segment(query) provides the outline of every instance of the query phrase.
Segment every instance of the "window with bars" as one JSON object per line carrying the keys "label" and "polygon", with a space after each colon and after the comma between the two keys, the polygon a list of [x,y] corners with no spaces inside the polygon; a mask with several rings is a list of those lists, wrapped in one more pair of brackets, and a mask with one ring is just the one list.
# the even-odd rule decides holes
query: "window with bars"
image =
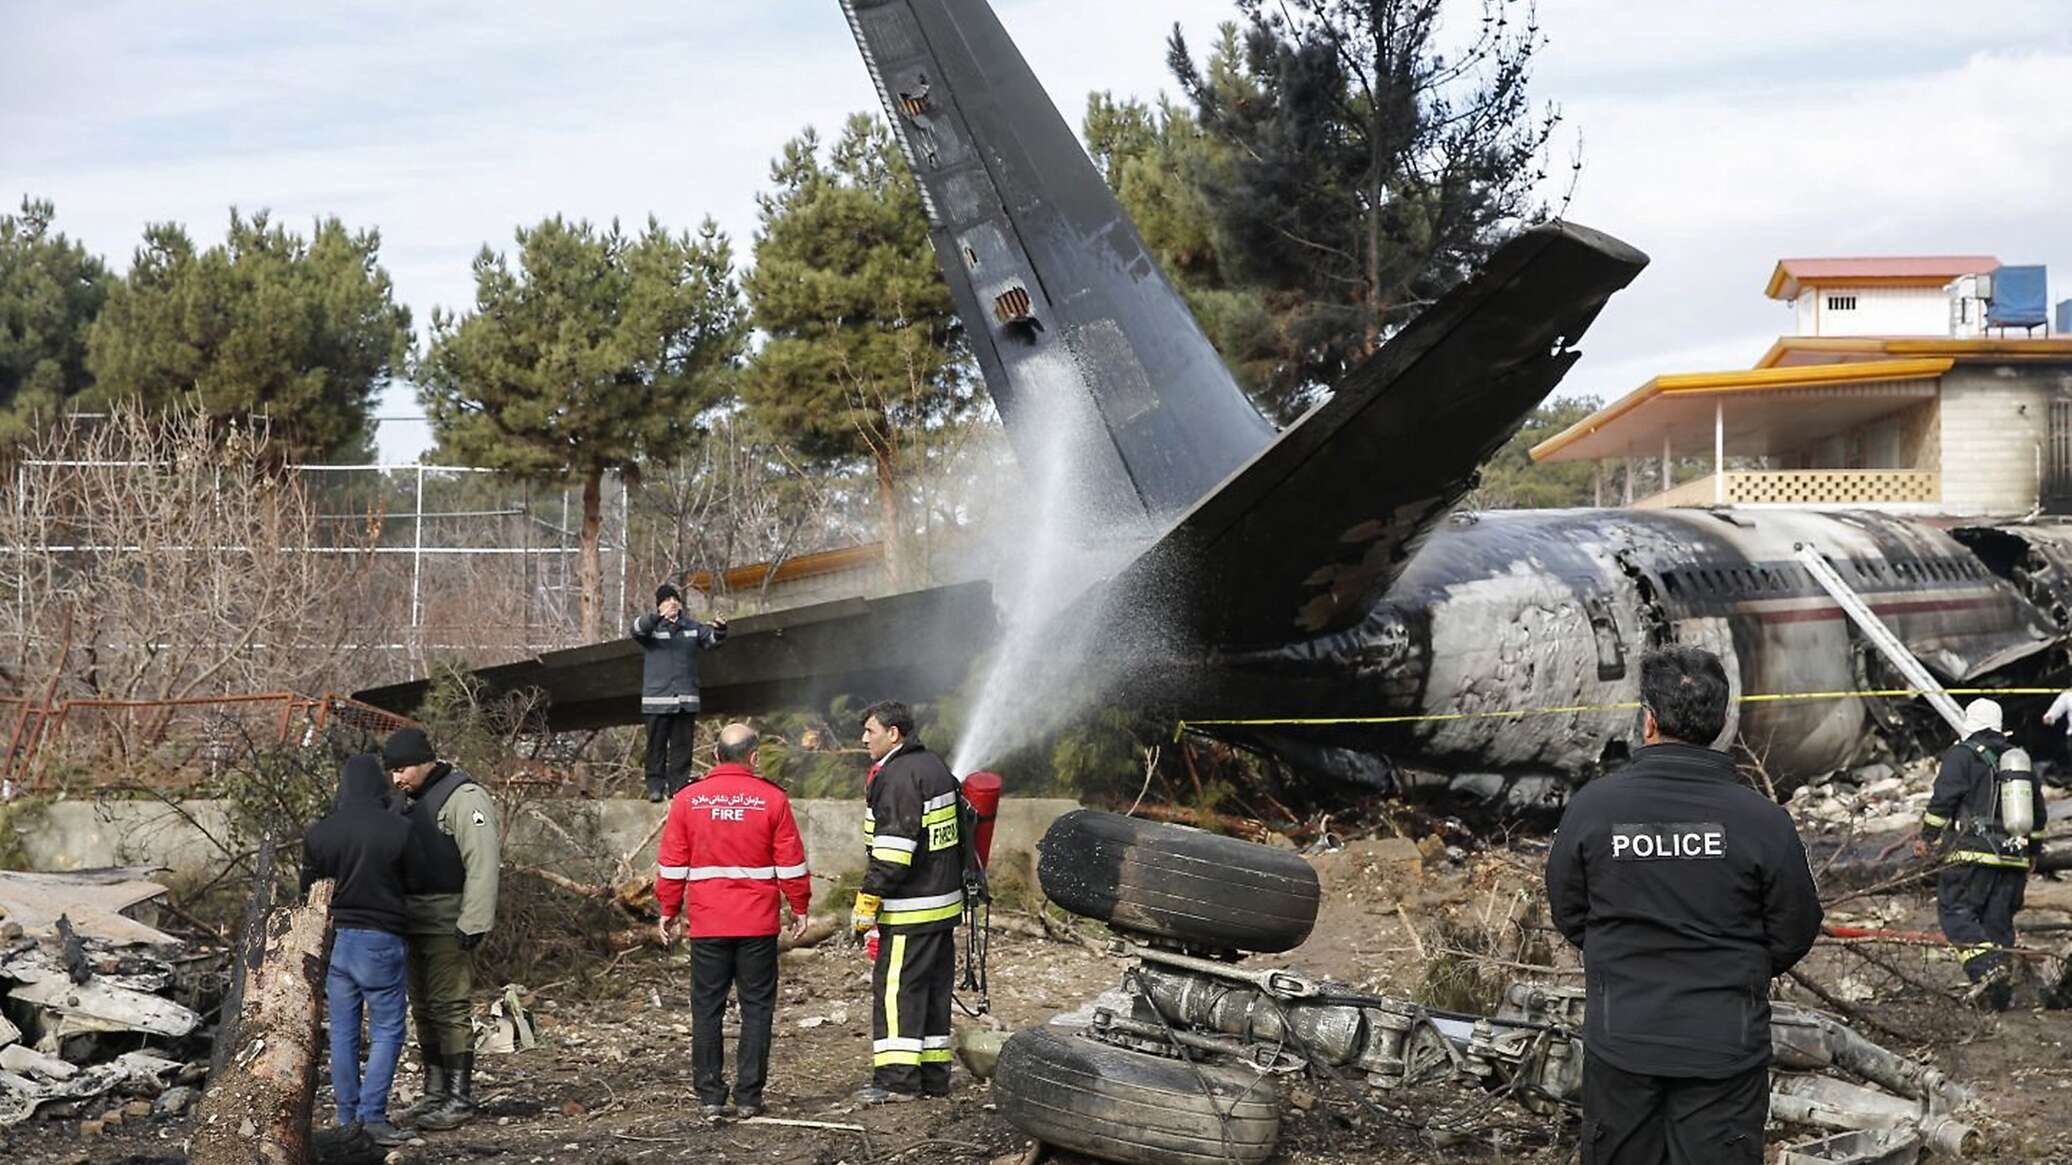
{"label": "window with bars", "polygon": [[1827,309],[1833,311],[1854,311],[1857,307],[1857,297],[1853,295],[1828,295],[1826,302]]}

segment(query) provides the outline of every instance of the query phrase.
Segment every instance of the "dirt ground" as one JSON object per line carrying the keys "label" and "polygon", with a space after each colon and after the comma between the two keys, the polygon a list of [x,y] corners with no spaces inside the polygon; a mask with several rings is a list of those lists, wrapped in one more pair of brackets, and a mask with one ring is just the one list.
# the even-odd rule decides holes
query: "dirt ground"
{"label": "dirt ground", "polygon": [[[983,1162],[1019,1157],[1026,1141],[992,1111],[987,1087],[957,1069],[951,1098],[856,1111],[845,1100],[868,1076],[869,968],[860,951],[833,945],[786,954],[768,1099],[771,1117],[861,1125],[865,1132],[699,1121],[691,1085],[687,959],[646,950],[619,963],[602,998],[578,1000],[545,989],[531,1002],[541,1041],[537,1050],[481,1060],[476,1084],[483,1115],[463,1130],[433,1135],[388,1156],[398,1164],[596,1162],[614,1165],[687,1161],[768,1165]],[[1326,901],[1313,939],[1277,963],[1372,990],[1423,997],[1443,1006],[1482,997],[1508,977],[1533,975],[1508,963],[1574,968],[1572,955],[1539,926],[1533,893],[1542,850],[1525,846],[1457,861],[1394,841],[1363,843],[1315,858]],[[2020,1012],[1980,1015],[1954,999],[1962,976],[1953,963],[1912,948],[1879,948],[1876,965],[1857,950],[1823,945],[1808,962],[1807,974],[1892,1030],[1864,1032],[1882,1044],[1926,1057],[1979,1091],[1987,1161],[2072,1163],[2072,1012]],[[1454,1089],[1372,1097],[1379,1105],[1362,1105],[1340,1085],[1314,1079],[1291,1086],[1279,1162],[1397,1165],[1433,1161],[1559,1162],[1573,1159],[1574,1122],[1540,1117]],[[1077,944],[996,931],[991,972],[994,1013],[1010,1027],[1035,1026],[1115,985],[1123,962]],[[188,1128],[183,1118],[150,1116],[84,1135],[80,1120],[36,1120],[0,1139],[6,1161],[104,1164],[182,1161]],[[1933,929],[1933,905],[1925,893],[1852,900],[1835,908],[1830,919],[1902,929]],[[2037,880],[2024,922],[2072,920],[2072,884]],[[418,1090],[415,1065],[407,1061],[396,1092],[398,1108]],[[1780,996],[1819,1006],[1797,985],[1784,984]],[[1773,1127],[1772,1149],[1807,1133]],[[319,1120],[328,1113],[328,1089],[319,1098]],[[1082,1165],[1073,1155],[1055,1154],[1060,1165]]]}

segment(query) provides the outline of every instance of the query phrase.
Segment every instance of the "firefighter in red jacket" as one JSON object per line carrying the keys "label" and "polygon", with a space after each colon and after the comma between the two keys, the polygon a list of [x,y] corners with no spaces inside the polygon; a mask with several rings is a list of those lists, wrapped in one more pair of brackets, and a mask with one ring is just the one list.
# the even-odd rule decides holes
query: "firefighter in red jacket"
{"label": "firefighter in red jacket", "polygon": [[[656,888],[661,943],[667,948],[682,931],[686,913],[692,940],[693,1076],[703,1118],[752,1117],[765,1111],[764,1092],[778,982],[779,897],[788,901],[793,916],[789,931],[794,939],[804,932],[810,901],[810,878],[802,840],[785,792],[754,773],[758,737],[746,723],[723,727],[716,750],[719,763],[703,777],[679,790],[672,800],[659,844]],[[722,1020],[730,986],[737,995],[742,1021],[731,1107],[725,1082]]]}
{"label": "firefighter in red jacket", "polygon": [[958,801],[959,783],[942,759],[915,740],[912,712],[898,701],[883,701],[866,709],[862,738],[873,760],[864,825],[869,864],[852,913],[852,931],[860,936],[876,925],[881,935],[873,976],[873,1081],[853,1098],[861,1104],[882,1104],[950,1093],[952,1014],[957,929],[964,911],[963,868]]}

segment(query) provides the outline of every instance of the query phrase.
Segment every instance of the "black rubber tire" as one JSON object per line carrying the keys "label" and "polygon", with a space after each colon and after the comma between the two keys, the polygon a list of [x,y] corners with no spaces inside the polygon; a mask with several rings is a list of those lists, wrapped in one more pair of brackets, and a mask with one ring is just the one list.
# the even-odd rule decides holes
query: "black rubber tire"
{"label": "black rubber tire", "polygon": [[1070,912],[1130,931],[1204,948],[1275,953],[1298,947],[1310,935],[1319,909],[1320,886],[1313,868],[1296,854],[1180,826],[1146,821],[1094,810],[1076,810],[1056,819],[1039,844],[1038,877],[1045,895]]}
{"label": "black rubber tire", "polygon": [[[1258,1165],[1273,1155],[1279,1136],[1282,1103],[1274,1080],[1230,1069],[1189,1063],[1115,1047],[1049,1028],[1018,1031],[1004,1043],[992,1082],[993,1098],[1001,1115],[1018,1130],[1041,1141],[1099,1159],[1133,1165]],[[1202,1077],[1209,1081],[1210,1094],[1203,1094]]]}

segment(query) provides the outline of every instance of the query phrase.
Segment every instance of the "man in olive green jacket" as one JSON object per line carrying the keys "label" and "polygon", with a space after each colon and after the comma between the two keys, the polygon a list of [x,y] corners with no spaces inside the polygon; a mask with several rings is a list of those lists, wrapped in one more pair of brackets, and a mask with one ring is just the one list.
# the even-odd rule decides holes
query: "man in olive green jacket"
{"label": "man in olive green jacket", "polygon": [[425,1094],[398,1118],[425,1130],[448,1130],[466,1123],[475,1113],[472,1091],[474,1058],[470,997],[473,984],[473,951],[494,924],[499,880],[500,848],[496,808],[487,791],[463,770],[439,759],[422,729],[404,728],[391,735],[383,746],[383,761],[399,791],[422,876],[422,892],[407,895],[408,988],[425,1070]]}

